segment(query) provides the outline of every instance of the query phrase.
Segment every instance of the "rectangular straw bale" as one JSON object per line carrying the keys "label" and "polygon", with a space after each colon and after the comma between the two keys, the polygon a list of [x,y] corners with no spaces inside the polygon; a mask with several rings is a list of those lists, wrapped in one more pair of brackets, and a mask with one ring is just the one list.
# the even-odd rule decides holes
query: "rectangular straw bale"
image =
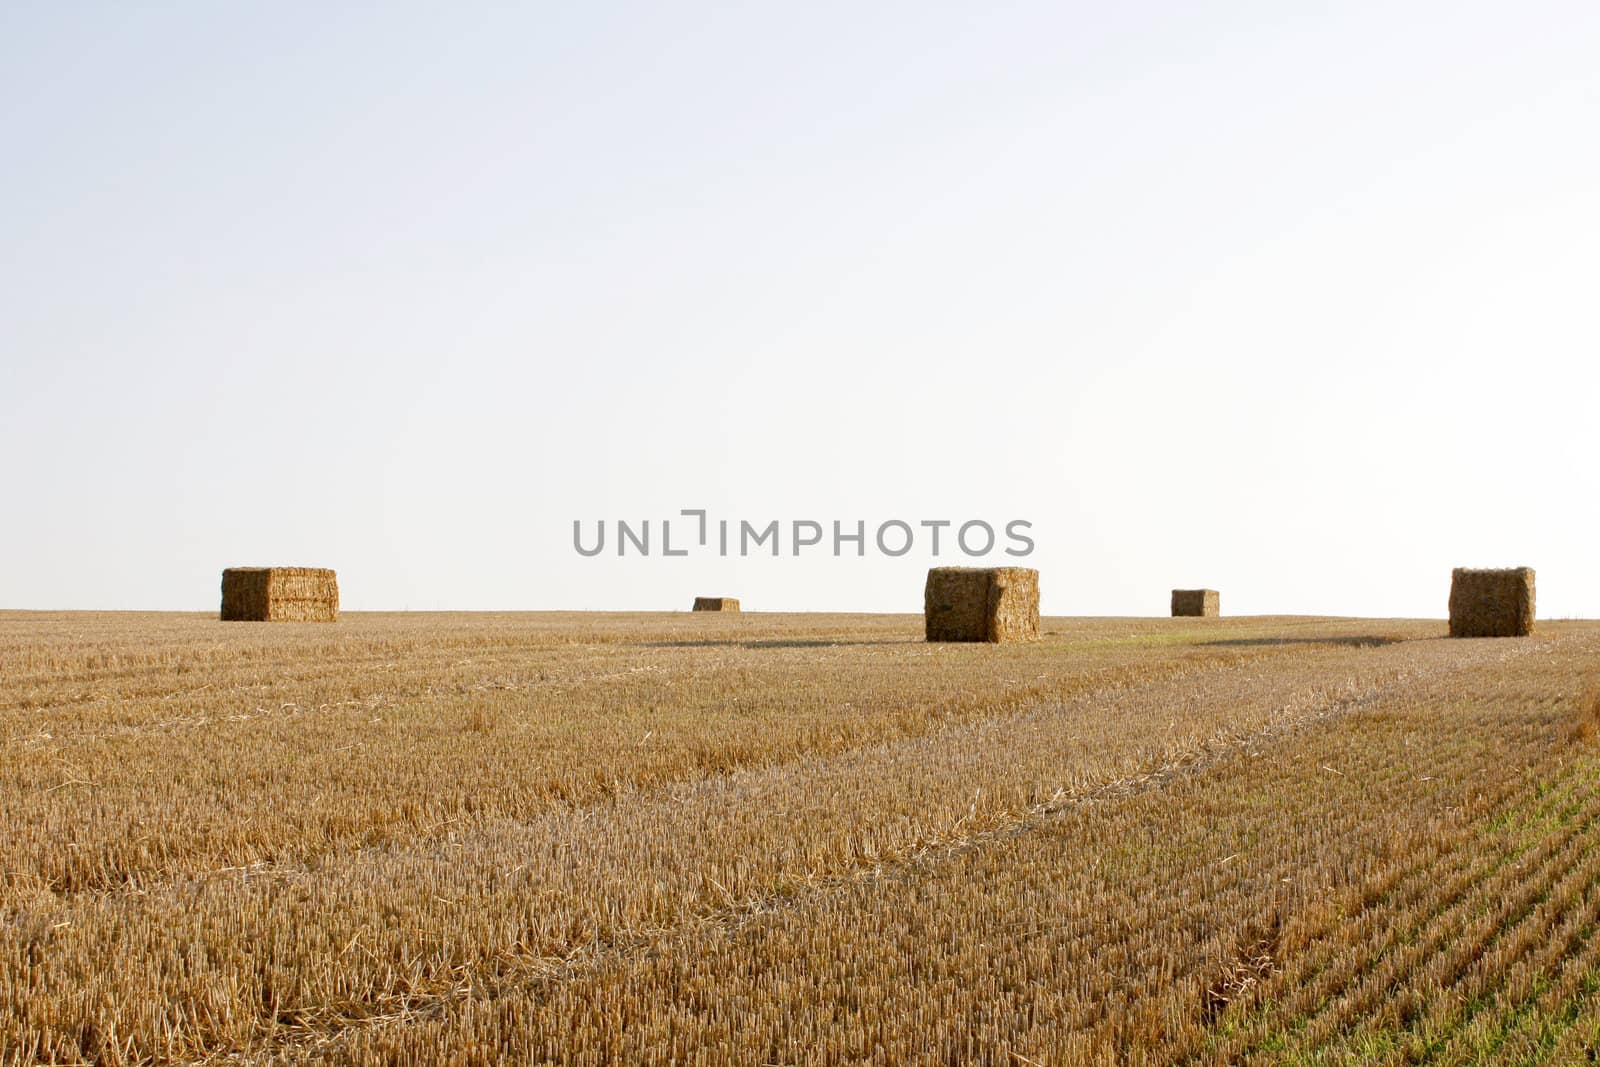
{"label": "rectangular straw bale", "polygon": [[985,568],[941,567],[928,570],[924,596],[926,641],[990,642],[995,643],[1036,640],[1039,636],[1039,590],[1037,570],[1026,568]]}
{"label": "rectangular straw bale", "polygon": [[1176,617],[1215,617],[1219,615],[1220,607],[1220,595],[1217,590],[1205,589],[1174,589],[1171,593],[1171,616]]}
{"label": "rectangular straw bale", "polygon": [[740,602],[737,598],[725,597],[700,597],[696,596],[692,610],[696,612],[731,612],[736,613],[741,611]]}
{"label": "rectangular straw bale", "polygon": [[339,603],[336,572],[330,569],[297,567],[236,567],[223,570],[221,616],[224,621],[298,621],[331,622],[338,620]]}
{"label": "rectangular straw bale", "polygon": [[1451,637],[1488,637],[1525,636],[1533,632],[1535,609],[1535,572],[1529,566],[1503,569],[1483,569],[1457,568],[1453,570],[1449,606],[1449,626]]}

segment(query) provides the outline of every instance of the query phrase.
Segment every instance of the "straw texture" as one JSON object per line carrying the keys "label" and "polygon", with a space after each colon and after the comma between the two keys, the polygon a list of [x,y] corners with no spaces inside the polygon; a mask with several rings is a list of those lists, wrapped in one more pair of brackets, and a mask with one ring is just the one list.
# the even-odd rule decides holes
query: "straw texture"
{"label": "straw texture", "polygon": [[1525,636],[1533,632],[1535,609],[1535,572],[1531,567],[1504,569],[1479,569],[1457,568],[1453,571],[1449,604],[1449,623],[1451,637],[1490,637]]}
{"label": "straw texture", "polygon": [[1220,612],[1220,596],[1217,590],[1203,589],[1182,590],[1174,589],[1171,593],[1171,616],[1176,617],[1217,617]]}
{"label": "straw texture", "polygon": [[924,599],[926,640],[932,642],[952,641],[997,643],[1036,640],[1039,636],[1039,591],[1037,570],[1026,568],[978,568],[944,567],[930,569],[927,576]]}
{"label": "straw texture", "polygon": [[336,573],[331,569],[296,567],[239,567],[224,569],[222,577],[222,600],[220,618],[225,621],[294,621],[335,622],[338,616],[339,603]]}

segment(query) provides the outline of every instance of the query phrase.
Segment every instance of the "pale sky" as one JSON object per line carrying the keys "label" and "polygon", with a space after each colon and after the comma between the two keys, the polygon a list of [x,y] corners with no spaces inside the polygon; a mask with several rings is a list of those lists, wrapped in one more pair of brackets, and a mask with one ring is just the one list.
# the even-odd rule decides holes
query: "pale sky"
{"label": "pale sky", "polygon": [[1444,616],[1451,566],[1536,566],[1541,617],[1600,616],[1597,388],[1600,384],[1600,4],[1566,3],[471,4],[77,4],[0,2],[0,608],[215,609],[223,566],[278,563],[337,567],[345,609],[686,609],[695,594],[740,596],[747,609],[918,611],[927,566],[982,561],[914,550],[901,557],[579,557],[571,523],[660,520],[692,507],[738,522],[971,520],[1032,522],[1033,555],[986,562],[1038,566],[1047,614],[1164,614],[1173,586],[1218,587],[1224,612]]}

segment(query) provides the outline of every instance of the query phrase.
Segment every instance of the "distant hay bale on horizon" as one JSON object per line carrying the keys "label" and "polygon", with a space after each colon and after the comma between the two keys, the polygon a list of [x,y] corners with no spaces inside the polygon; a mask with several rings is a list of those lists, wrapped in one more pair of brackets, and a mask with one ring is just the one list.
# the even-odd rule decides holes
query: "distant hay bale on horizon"
{"label": "distant hay bale on horizon", "polygon": [[993,568],[937,567],[928,571],[925,587],[925,639],[930,642],[981,642],[1000,643],[1037,640],[1039,636],[1039,586],[1037,569],[1011,567]]}
{"label": "distant hay bale on horizon", "polygon": [[1217,617],[1220,613],[1220,595],[1218,591],[1209,589],[1173,589],[1171,593],[1171,616],[1176,617]]}
{"label": "distant hay bale on horizon", "polygon": [[1535,571],[1528,566],[1502,569],[1457,568],[1453,569],[1449,606],[1449,629],[1451,637],[1492,637],[1525,636],[1532,633],[1535,619]]}
{"label": "distant hay bale on horizon", "polygon": [[728,597],[697,597],[694,601],[692,611],[697,612],[726,612],[737,613],[741,612],[740,599]]}
{"label": "distant hay bale on horizon", "polygon": [[339,603],[336,573],[333,569],[271,566],[226,568],[222,575],[222,599],[220,617],[223,621],[304,622],[336,622],[338,617]]}

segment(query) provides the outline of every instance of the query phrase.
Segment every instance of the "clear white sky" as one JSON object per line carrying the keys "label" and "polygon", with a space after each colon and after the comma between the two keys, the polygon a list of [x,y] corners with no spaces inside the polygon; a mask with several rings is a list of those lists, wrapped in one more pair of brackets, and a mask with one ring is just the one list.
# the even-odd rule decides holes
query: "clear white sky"
{"label": "clear white sky", "polygon": [[917,611],[929,558],[579,558],[572,520],[657,519],[694,506],[734,519],[1030,519],[1048,614],[1163,614],[1173,585],[1221,588],[1224,611],[1443,616],[1452,565],[1535,565],[1541,616],[1600,615],[1597,389],[1600,342],[1600,6],[1590,2],[1177,3],[329,4],[9,2],[0,14],[0,607],[215,609],[221,568],[262,562],[336,566],[347,609],[685,608],[695,593],[742,596],[747,608]]}

